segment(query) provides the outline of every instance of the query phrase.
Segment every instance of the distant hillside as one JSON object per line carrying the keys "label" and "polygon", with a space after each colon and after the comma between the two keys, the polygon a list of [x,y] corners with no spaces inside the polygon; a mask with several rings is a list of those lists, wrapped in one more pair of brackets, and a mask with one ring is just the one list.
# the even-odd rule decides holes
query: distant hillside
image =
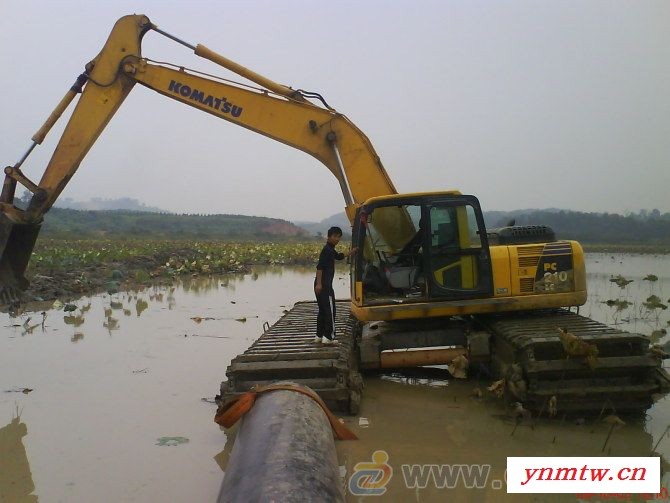
{"label": "distant hillside", "polygon": [[75,238],[94,237],[134,237],[139,238],[215,240],[236,239],[305,239],[310,236],[306,231],[284,220],[270,218],[239,215],[182,215],[163,213],[140,212],[127,210],[107,211],[81,211],[54,207],[46,215],[41,234],[45,237]]}
{"label": "distant hillside", "polygon": [[557,213],[564,210],[553,208],[548,208],[546,209],[525,209],[510,211],[485,211],[484,214],[485,225],[489,228],[503,226],[512,219],[515,219],[521,215],[533,214],[538,212],[553,213]]}
{"label": "distant hillside", "polygon": [[[670,213],[661,214],[658,210],[644,210],[624,216],[610,213],[587,213],[552,208],[548,209],[529,209],[510,211],[492,211],[484,212],[484,218],[487,228],[504,227],[514,218],[516,225],[546,225],[552,228],[559,239],[573,239],[583,243],[598,244],[632,244],[637,245],[670,244]],[[330,225],[340,225],[345,232],[351,227],[343,211],[326,219],[319,223],[300,223],[299,225],[313,234],[320,232],[324,235]]]}
{"label": "distant hillside", "polygon": [[295,221],[294,224],[306,230],[309,235],[316,236],[320,235],[325,236],[329,228],[333,226],[337,226],[341,228],[345,236],[351,236],[351,225],[345,213],[342,212],[326,218],[318,222]]}
{"label": "distant hillside", "polygon": [[[343,211],[319,222],[300,222],[300,226],[284,220],[270,218],[239,215],[187,215],[127,210],[105,211],[84,211],[54,207],[47,213],[42,230],[42,236],[67,238],[90,237],[132,237],[152,239],[184,239],[207,240],[244,239],[256,240],[311,239],[325,236],[328,228],[334,225],[342,228],[346,239],[350,238],[350,224]],[[635,214],[623,215],[604,213],[587,213],[555,209],[543,210],[532,209],[528,210],[484,212],[487,228],[503,227],[513,218],[517,225],[549,225],[560,239],[574,239],[587,244],[670,245],[670,213],[661,214],[658,210],[647,211],[643,210]]]}
{"label": "distant hillside", "polygon": [[573,239],[583,243],[602,244],[665,245],[670,244],[670,213],[660,214],[657,209],[650,212],[643,211],[625,216],[607,213],[588,213],[563,210],[526,210],[522,212],[496,212],[495,216],[485,214],[485,220],[490,221],[493,228],[505,225],[514,217],[516,225],[547,225],[555,231],[557,237],[561,239]]}
{"label": "distant hillside", "polygon": [[98,211],[105,210],[127,210],[132,211],[165,213],[165,210],[155,207],[145,205],[136,199],[130,198],[106,199],[95,197],[85,201],[76,201],[71,198],[62,198],[57,201],[56,207],[68,209],[83,210],[94,210]]}

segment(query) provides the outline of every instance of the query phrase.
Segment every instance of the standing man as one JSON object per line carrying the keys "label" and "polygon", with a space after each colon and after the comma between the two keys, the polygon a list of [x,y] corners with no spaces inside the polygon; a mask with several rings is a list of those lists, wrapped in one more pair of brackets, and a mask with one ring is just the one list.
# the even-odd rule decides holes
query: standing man
{"label": "standing man", "polygon": [[[317,328],[315,342],[330,345],[336,344],[335,339],[335,302],[334,291],[332,285],[335,269],[335,260],[341,260],[355,253],[356,248],[351,249],[346,254],[337,252],[335,248],[342,236],[342,230],[338,227],[330,227],[327,233],[327,241],[320,254],[316,272],[316,276],[314,284],[314,289],[318,305]],[[325,342],[322,338],[326,338]]]}

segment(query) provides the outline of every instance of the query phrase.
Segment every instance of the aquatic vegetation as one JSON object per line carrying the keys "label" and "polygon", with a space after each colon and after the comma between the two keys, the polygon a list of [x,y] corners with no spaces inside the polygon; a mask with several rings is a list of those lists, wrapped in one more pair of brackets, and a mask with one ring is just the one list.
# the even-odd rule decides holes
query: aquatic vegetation
{"label": "aquatic vegetation", "polygon": [[103,322],[103,327],[107,328],[109,331],[118,329],[119,327],[118,323],[118,319],[114,318],[111,316],[107,316],[107,321]]}
{"label": "aquatic vegetation", "polygon": [[[654,345],[653,344],[650,348],[651,353],[655,356],[659,358],[664,359],[670,358],[670,354],[668,354],[662,346]],[[654,338],[655,332],[652,332],[651,338],[653,342]],[[660,334],[660,337],[656,337],[658,341],[664,334]]]}
{"label": "aquatic vegetation", "polygon": [[244,266],[259,264],[314,264],[323,243],[319,241],[274,243],[213,241],[209,242],[188,241],[92,240],[70,240],[40,239],[37,244],[30,263],[30,273],[34,275],[50,271],[81,269],[90,266],[104,266],[113,267],[107,276],[111,287],[128,276],[123,269],[130,269],[138,281],[145,281],[151,277],[164,275],[171,276],[183,274],[220,273],[242,270]]}
{"label": "aquatic vegetation", "polygon": [[625,288],[628,284],[632,283],[635,280],[629,280],[620,275],[618,275],[610,278],[610,282],[617,284],[621,289]]}
{"label": "aquatic vegetation", "polygon": [[496,381],[491,384],[491,386],[487,387],[487,390],[492,392],[496,397],[501,398],[504,396],[505,386],[505,379],[501,379],[497,381]]}
{"label": "aquatic vegetation", "polygon": [[74,327],[78,327],[82,325],[84,323],[84,319],[83,316],[66,315],[65,317],[64,315],[64,322],[69,325],[73,325]]}
{"label": "aquatic vegetation", "polygon": [[129,240],[101,238],[76,240],[42,239],[38,241],[30,262],[27,274],[30,285],[26,295],[35,300],[64,298],[94,291],[105,291],[111,295],[130,289],[157,283],[168,283],[179,277],[211,276],[234,273],[248,274],[253,265],[312,265],[316,263],[323,241],[244,242],[169,240]]}
{"label": "aquatic vegetation", "polygon": [[197,316],[189,318],[192,320],[197,324],[199,324],[203,321],[210,320],[214,320],[217,318],[211,317],[204,317]]}
{"label": "aquatic vegetation", "polygon": [[463,379],[467,378],[467,372],[469,363],[466,357],[461,354],[450,362],[448,366],[449,373],[455,378]]}
{"label": "aquatic vegetation", "polygon": [[106,288],[107,293],[110,295],[114,294],[119,292],[119,289],[120,283],[116,281],[111,281],[107,283]]}
{"label": "aquatic vegetation", "polygon": [[550,418],[555,417],[558,411],[557,404],[557,399],[556,395],[552,395],[548,402],[548,414]]}
{"label": "aquatic vegetation", "polygon": [[658,277],[656,275],[652,274],[649,274],[642,279],[645,281],[654,282],[658,281]]}
{"label": "aquatic vegetation", "polygon": [[566,354],[570,357],[584,357],[588,366],[593,370],[597,364],[598,350],[597,346],[594,344],[586,342],[577,336],[571,333],[565,328],[558,327],[559,337]]}
{"label": "aquatic vegetation", "polygon": [[156,445],[161,446],[177,446],[181,444],[188,443],[189,439],[185,437],[162,437],[157,439]]}
{"label": "aquatic vegetation", "polygon": [[143,299],[139,299],[136,301],[135,310],[136,308],[137,317],[139,317],[148,307],[148,303]]}
{"label": "aquatic vegetation", "polygon": [[662,328],[660,329],[654,330],[650,335],[650,340],[654,343],[658,343],[666,334],[667,336],[667,330]]}
{"label": "aquatic vegetation", "polygon": [[611,299],[607,299],[609,300],[602,302],[604,303],[610,307],[616,307],[616,311],[618,312],[623,310],[627,308],[632,305],[632,303],[626,300],[617,299],[613,300]]}
{"label": "aquatic vegetation", "polygon": [[642,305],[648,310],[655,310],[657,309],[666,310],[668,306],[662,303],[660,298],[655,295],[650,295]]}
{"label": "aquatic vegetation", "polygon": [[141,270],[140,271],[136,271],[134,277],[136,282],[140,283],[144,283],[148,282],[151,278],[149,274],[145,271]]}

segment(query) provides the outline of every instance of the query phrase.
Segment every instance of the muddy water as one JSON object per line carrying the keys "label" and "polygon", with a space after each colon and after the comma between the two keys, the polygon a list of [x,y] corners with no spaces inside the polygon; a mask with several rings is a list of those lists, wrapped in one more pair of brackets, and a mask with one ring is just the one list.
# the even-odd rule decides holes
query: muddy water
{"label": "muddy water", "polygon": [[[591,419],[546,419],[517,426],[501,402],[485,391],[490,381],[448,379],[442,369],[433,369],[430,373],[388,374],[367,378],[360,415],[369,426],[359,427],[360,417],[348,421],[361,438],[360,442],[342,442],[337,445],[341,461],[351,475],[357,462],[372,462],[373,451],[386,451],[393,474],[386,486],[382,500],[427,502],[438,501],[579,501],[576,495],[508,495],[500,482],[504,477],[507,456],[648,456],[653,450],[670,460],[670,438],[665,430],[670,424],[670,399],[662,398],[641,418],[625,418],[627,425],[610,433],[611,424]],[[650,335],[660,343],[668,342],[667,336],[659,332],[663,329],[670,331],[670,310],[647,310],[641,303],[654,293],[666,304],[670,295],[670,256],[592,254],[587,257],[589,301],[579,312],[604,323],[615,324],[623,329]],[[466,488],[462,476],[452,488],[438,488],[433,478],[423,479],[424,488],[416,488],[423,480],[404,477],[402,465],[429,464],[448,464],[484,465],[482,474],[489,470],[480,488]],[[608,279],[618,274],[634,281],[622,289]],[[632,305],[620,310],[604,304],[608,300],[628,300]],[[472,396],[475,387],[484,390],[482,399]],[[656,283],[642,280],[650,273],[658,277]],[[370,500],[349,495],[349,501]],[[623,496],[618,501],[631,499]]]}
{"label": "muddy water", "polygon": [[[226,435],[212,421],[215,406],[211,402],[231,358],[246,349],[262,331],[263,322],[274,322],[293,302],[310,297],[312,268],[264,268],[245,276],[189,280],[176,283],[174,287],[76,299],[77,310],[71,314],[44,306],[14,317],[0,313],[0,501],[84,502],[95,501],[214,501],[218,492],[226,450]],[[554,420],[518,426],[506,416],[503,404],[489,396],[479,399],[470,396],[474,387],[486,388],[487,382],[449,380],[439,368],[422,375],[392,374],[368,377],[360,417],[345,419],[362,440],[337,444],[340,461],[350,475],[356,462],[370,462],[374,450],[386,450],[394,472],[382,501],[500,501],[505,495],[493,481],[502,479],[506,455],[647,455],[658,442],[656,452],[670,456],[670,438],[660,438],[670,421],[670,401],[662,399],[643,417],[614,432],[607,443],[608,424]],[[664,302],[670,295],[670,269],[667,257],[591,255],[588,260],[590,300],[581,313],[648,334],[667,326],[668,313],[645,313],[638,301],[655,292]],[[407,489],[400,465],[418,463],[476,463],[492,465],[484,489],[436,489],[430,482],[425,489]],[[608,299],[627,298],[637,304],[619,312],[601,303]],[[608,282],[610,274],[621,274],[635,281],[623,290]],[[335,284],[338,297],[348,296],[348,279],[340,273]],[[660,277],[654,285],[641,280],[650,272]],[[574,496],[557,499],[575,502]]]}
{"label": "muddy water", "polygon": [[[81,298],[74,303],[80,308],[73,313],[84,319],[72,324],[65,323],[65,312],[49,309],[43,326],[40,311],[25,313],[19,317],[0,316],[0,501],[22,501],[31,493],[44,502],[138,501],[215,501],[223,474],[216,460],[226,444],[226,435],[213,423],[214,405],[201,399],[213,400],[231,358],[244,351],[262,331],[263,322],[273,323],[293,302],[306,299],[312,287],[312,268],[283,270],[277,267],[238,277],[190,280],[175,284],[175,288]],[[347,280],[342,274],[336,283],[340,296],[348,292]],[[191,317],[203,318],[198,324]]]}

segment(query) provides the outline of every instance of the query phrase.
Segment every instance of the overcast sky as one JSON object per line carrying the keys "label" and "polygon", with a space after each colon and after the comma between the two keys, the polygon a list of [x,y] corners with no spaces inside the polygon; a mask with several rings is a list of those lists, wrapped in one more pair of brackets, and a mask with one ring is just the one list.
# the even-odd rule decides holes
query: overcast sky
{"label": "overcast sky", "polygon": [[[0,63],[3,77],[0,98],[0,152],[4,165],[13,165],[30,145],[30,139],[89,60],[98,53],[117,17],[142,12],[163,29],[191,43],[204,45],[274,80],[294,87],[318,92],[367,133],[399,192],[457,189],[478,196],[484,210],[557,207],[582,211],[622,212],[656,208],[670,212],[670,1],[653,1],[347,1],[149,1],[60,1],[0,0]],[[137,86],[84,160],[62,196],[76,199],[129,197],[175,212],[251,214],[298,220],[319,220],[344,209],[339,185],[327,169],[310,156]],[[232,75],[152,31],[144,37],[143,55],[228,77]],[[63,118],[23,167],[29,177],[38,182],[65,124]]]}

